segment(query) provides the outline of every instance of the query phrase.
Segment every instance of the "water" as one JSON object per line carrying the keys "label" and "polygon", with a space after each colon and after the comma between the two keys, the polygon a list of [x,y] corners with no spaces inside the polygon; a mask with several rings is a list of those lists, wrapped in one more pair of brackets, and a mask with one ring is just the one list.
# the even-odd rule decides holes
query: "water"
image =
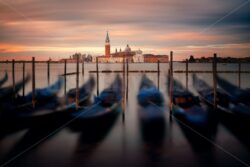
{"label": "water", "polygon": [[[195,144],[189,140],[185,132],[181,127],[176,120],[169,121],[168,100],[166,92],[166,76],[168,69],[168,64],[161,64],[160,69],[160,89],[165,98],[165,108],[166,132],[162,145],[153,146],[145,143],[141,135],[138,117],[138,112],[139,108],[136,97],[142,73],[129,73],[128,81],[128,100],[125,109],[125,117],[120,116],[110,131],[105,138],[97,142],[86,145],[82,142],[85,136],[82,133],[74,132],[67,128],[62,129],[53,135],[41,141],[46,135],[53,131],[44,132],[40,129],[25,129],[9,135],[0,138],[0,159],[1,164],[20,154],[7,165],[12,166],[114,166],[244,166],[244,163],[250,165],[250,147],[229,129],[219,122],[215,136],[209,141],[198,135],[194,132],[191,132],[196,139],[203,142],[203,144]],[[36,64],[36,88],[44,87],[48,85],[47,76],[47,68],[46,64]],[[112,82],[116,74],[114,73],[99,73],[100,81],[99,89],[101,91]],[[51,73],[50,84],[56,80],[58,75],[64,73],[64,64],[51,64]],[[157,64],[129,64],[129,70],[157,70]],[[84,75],[80,75],[80,85],[89,79],[90,74],[87,72],[95,69],[95,64],[85,64],[85,71]],[[11,76],[11,64],[1,64],[0,73],[1,78],[6,70],[9,75],[9,80],[5,85],[12,85]],[[212,70],[212,64],[189,64],[189,70]],[[122,70],[122,64],[100,64],[99,70]],[[250,74],[241,74],[241,87],[245,88],[249,87]],[[67,90],[76,87],[76,82],[75,75],[67,76]],[[237,73],[231,74],[218,74],[227,79],[234,84],[238,84]],[[218,64],[218,70],[238,70],[237,64],[228,64],[226,65]],[[22,64],[16,64],[16,81],[22,80]],[[212,85],[212,74],[203,73],[198,75]],[[173,75],[185,85],[185,74],[177,73]],[[178,63],[174,63],[174,70],[185,70],[185,64]],[[147,73],[148,77],[154,81],[157,86],[157,73]],[[67,72],[75,72],[76,67],[75,64],[68,64],[67,68]],[[191,91],[196,92],[193,88],[190,73],[188,85]],[[26,94],[31,91],[31,82],[25,86]],[[31,73],[31,64],[26,64],[26,74]],[[242,64],[242,70],[249,70],[249,64]],[[38,141],[38,145],[31,148],[30,146]],[[62,90],[59,96],[63,96],[64,91]],[[94,95],[96,94],[96,90],[94,90]],[[244,132],[249,134],[249,131]]]}

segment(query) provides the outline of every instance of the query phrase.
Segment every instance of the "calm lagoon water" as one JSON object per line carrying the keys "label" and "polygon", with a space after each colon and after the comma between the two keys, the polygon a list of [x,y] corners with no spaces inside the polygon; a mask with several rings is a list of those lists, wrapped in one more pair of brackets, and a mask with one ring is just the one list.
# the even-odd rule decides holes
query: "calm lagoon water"
{"label": "calm lagoon water", "polygon": [[[67,128],[62,129],[55,134],[28,151],[22,152],[41,139],[47,134],[41,135],[37,138],[38,129],[25,129],[9,135],[0,138],[0,165],[9,160],[20,153],[23,153],[6,166],[34,166],[38,167],[43,166],[244,166],[244,163],[250,165],[250,149],[249,145],[242,141],[236,134],[219,122],[217,126],[217,131],[211,140],[213,144],[194,133],[191,134],[210,147],[203,148],[203,144],[191,142],[176,120],[169,121],[168,100],[166,92],[166,76],[168,69],[168,64],[160,64],[160,91],[164,94],[165,100],[165,110],[166,130],[164,139],[162,144],[153,146],[145,143],[141,135],[138,117],[139,106],[136,98],[142,73],[129,73],[128,80],[128,100],[125,106],[124,113],[124,117],[120,116],[106,137],[98,142],[85,145],[81,143],[84,134],[71,131]],[[46,64],[36,64],[36,88],[45,87],[48,85]],[[109,86],[117,73],[99,73],[100,80],[99,87],[100,91]],[[64,73],[64,64],[51,64],[50,84],[57,80],[57,76]],[[138,64],[129,64],[129,70],[157,70],[157,64]],[[89,73],[90,70],[95,70],[95,64],[85,64],[85,70],[84,75],[80,75],[80,85],[88,80],[91,74],[95,76],[95,73]],[[9,79],[5,86],[12,84],[11,75],[11,64],[0,64],[0,77],[4,76],[4,71],[8,71]],[[212,70],[212,64],[189,64],[189,70]],[[100,64],[99,70],[122,70],[122,64]],[[248,73],[241,75],[241,88],[250,88],[250,77]],[[238,84],[238,73],[230,73],[220,74],[234,84]],[[218,64],[218,70],[238,70],[238,64]],[[67,76],[67,90],[76,87],[76,75]],[[17,63],[15,74],[17,81],[22,79],[22,64]],[[197,75],[212,85],[212,74],[203,73]],[[185,73],[175,73],[173,76],[185,84]],[[185,64],[183,63],[174,63],[174,70],[185,70]],[[76,64],[67,64],[67,72],[76,72]],[[154,81],[157,86],[157,73],[147,73],[148,77]],[[190,90],[197,94],[192,86],[191,74],[190,73],[188,85]],[[25,86],[26,93],[31,92],[31,82]],[[26,64],[26,74],[31,73],[31,64]],[[250,70],[249,64],[242,64],[242,70]],[[249,134],[249,131],[243,131],[243,133]],[[64,94],[62,89],[60,96]],[[92,94],[96,95],[96,89]]]}

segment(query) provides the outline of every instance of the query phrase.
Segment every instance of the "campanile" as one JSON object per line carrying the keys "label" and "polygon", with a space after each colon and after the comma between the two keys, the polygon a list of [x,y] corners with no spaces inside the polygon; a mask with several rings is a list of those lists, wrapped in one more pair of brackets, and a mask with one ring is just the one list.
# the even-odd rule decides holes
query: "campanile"
{"label": "campanile", "polygon": [[110,56],[110,43],[109,34],[108,31],[106,35],[105,46],[105,56]]}

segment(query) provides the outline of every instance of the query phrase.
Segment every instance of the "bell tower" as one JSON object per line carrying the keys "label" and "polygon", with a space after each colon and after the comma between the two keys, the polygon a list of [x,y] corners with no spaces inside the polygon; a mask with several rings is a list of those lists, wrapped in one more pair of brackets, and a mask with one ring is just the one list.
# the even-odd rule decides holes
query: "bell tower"
{"label": "bell tower", "polygon": [[105,56],[110,56],[110,42],[109,35],[108,31],[107,31],[105,43]]}

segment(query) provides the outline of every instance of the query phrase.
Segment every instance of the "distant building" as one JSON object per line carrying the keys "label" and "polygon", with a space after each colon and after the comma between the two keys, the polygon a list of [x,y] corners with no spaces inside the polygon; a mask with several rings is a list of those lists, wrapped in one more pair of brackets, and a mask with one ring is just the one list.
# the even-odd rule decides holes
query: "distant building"
{"label": "distant building", "polygon": [[149,63],[157,63],[159,61],[162,63],[168,63],[169,61],[168,55],[157,55],[149,54],[145,54],[143,55],[144,59],[144,62]]}
{"label": "distant building", "polygon": [[78,60],[77,59],[78,55],[79,56],[79,60],[83,60],[85,57],[85,55],[83,55],[80,53],[76,53],[72,55],[72,59]]}
{"label": "distant building", "polygon": [[117,48],[115,52],[116,53],[111,53],[110,56],[98,56],[98,60],[99,62],[108,63],[119,63],[123,62],[123,58],[125,61],[128,60],[128,62],[132,63],[133,62],[144,62],[143,55],[142,56],[142,52],[143,51],[139,50],[132,51],[129,45],[127,45],[125,49],[124,50],[123,52],[120,48],[120,50],[118,53]]}
{"label": "distant building", "polygon": [[142,53],[143,53],[140,49],[136,51],[135,50],[135,55],[133,57],[133,62],[136,63],[140,63],[144,62],[144,57]]}
{"label": "distant building", "polygon": [[79,55],[79,62],[82,63],[83,61],[88,62],[92,62],[92,55],[88,54],[89,55],[78,53],[76,53],[71,56],[69,57],[71,58],[60,59],[59,62],[61,62],[61,63],[65,61],[65,60],[69,63],[75,63],[77,62],[77,58]]}
{"label": "distant building", "polygon": [[[98,56],[98,62],[105,63],[120,63],[127,60],[127,61],[131,63],[136,62],[134,63],[147,62],[157,62],[158,60],[163,63],[168,62],[168,56],[166,55],[158,55],[148,54],[144,55],[141,53],[143,53],[140,49],[138,50],[132,50],[128,44],[126,46],[124,50],[122,51],[121,47],[118,53],[117,47],[115,50],[115,53],[110,53],[110,40],[108,32],[107,33],[105,41],[105,55],[103,56]],[[96,61],[94,58],[93,61]]]}
{"label": "distant building", "polygon": [[117,48],[116,48],[114,53],[111,53],[111,48],[110,41],[109,32],[107,32],[105,40],[105,54],[101,56],[93,57],[90,55],[89,55],[78,53],[73,54],[69,59],[63,59],[59,60],[59,62],[63,62],[66,60],[70,63],[75,63],[77,59],[78,56],[79,58],[79,62],[85,61],[86,62],[96,62],[96,61],[98,57],[98,62],[105,63],[122,63],[123,61],[127,61],[131,63],[141,63],[145,62],[150,63],[155,63],[159,61],[162,63],[167,63],[168,61],[168,55],[164,55],[144,54],[144,56],[142,50],[132,50],[128,43],[123,51],[120,47],[119,52]]}

